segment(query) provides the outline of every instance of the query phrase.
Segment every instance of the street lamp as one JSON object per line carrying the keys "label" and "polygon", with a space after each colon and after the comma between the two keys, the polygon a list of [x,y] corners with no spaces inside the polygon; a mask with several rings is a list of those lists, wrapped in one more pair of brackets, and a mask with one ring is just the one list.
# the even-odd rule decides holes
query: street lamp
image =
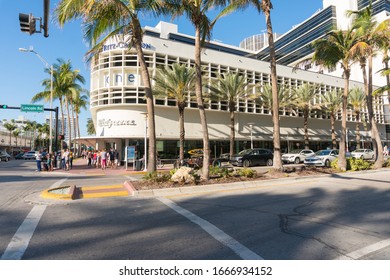
{"label": "street lamp", "polygon": [[49,127],[50,125],[49,144],[49,153],[52,153],[52,131],[53,127],[52,120],[52,113],[53,93],[53,65],[50,64],[31,47],[29,49],[21,48],[19,48],[19,51],[24,52],[31,52],[35,54],[45,65],[46,67],[50,68],[51,81],[50,90],[50,120]]}
{"label": "street lamp", "polygon": [[148,113],[142,113],[140,114],[144,115],[145,121],[145,131],[144,148],[144,171],[147,171],[147,129],[148,129],[147,125],[148,117]]}

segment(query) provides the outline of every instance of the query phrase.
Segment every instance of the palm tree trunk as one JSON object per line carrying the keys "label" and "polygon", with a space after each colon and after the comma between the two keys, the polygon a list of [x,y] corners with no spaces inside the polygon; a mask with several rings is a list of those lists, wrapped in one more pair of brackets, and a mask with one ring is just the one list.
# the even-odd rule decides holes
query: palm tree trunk
{"label": "palm tree trunk", "polygon": [[185,130],[184,121],[185,121],[184,117],[184,113],[185,103],[181,104],[182,103],[178,104],[179,114],[179,122],[180,136],[179,145],[180,149],[179,154],[179,159],[181,163],[184,159],[184,148],[185,134]]}
{"label": "palm tree trunk", "polygon": [[369,117],[369,121],[371,125],[371,135],[374,147],[374,151],[376,155],[376,160],[374,166],[374,168],[382,168],[383,166],[384,159],[383,152],[382,154],[383,149],[379,132],[377,126],[374,114],[373,105],[373,101],[372,92],[373,88],[372,79],[372,56],[371,54],[368,58],[368,87],[367,106]]}
{"label": "palm tree trunk", "polygon": [[208,181],[209,179],[209,160],[210,156],[209,137],[205,109],[202,94],[202,82],[201,59],[201,41],[200,37],[201,33],[199,26],[196,26],[195,37],[195,65],[196,73],[195,90],[198,107],[199,111],[203,137],[203,156],[202,179]]}
{"label": "palm tree trunk", "polygon": [[76,155],[76,148],[77,134],[77,130],[75,115],[75,109],[73,103],[72,106],[72,116],[73,126],[74,124],[73,129],[73,133],[74,145],[73,154]]}
{"label": "palm tree trunk", "polygon": [[63,100],[61,96],[59,99],[60,104],[61,118],[62,133],[60,134],[64,135],[65,133],[64,127],[65,127],[64,115],[63,104]]}
{"label": "palm tree trunk", "polygon": [[[79,115],[76,110],[76,122],[78,135],[78,139],[80,139],[81,136],[80,131],[79,119]],[[81,153],[81,145],[79,145],[78,154],[79,156]]]}
{"label": "palm tree trunk", "polygon": [[360,137],[360,112],[356,112],[356,129],[355,127],[356,133],[356,148],[358,149],[362,148],[360,146],[361,135]]}
{"label": "palm tree trunk", "polygon": [[266,21],[269,44],[270,52],[271,83],[273,102],[273,114],[272,118],[273,122],[273,141],[274,149],[273,168],[278,170],[282,170],[283,166],[281,158],[280,133],[279,110],[279,104],[277,84],[276,57],[275,59],[275,49],[273,37],[273,32],[270,12],[271,6],[270,0],[262,0],[262,9],[265,15]]}
{"label": "palm tree trunk", "polygon": [[331,120],[331,131],[332,145],[332,149],[337,149],[337,144],[335,130],[335,114],[333,113],[332,112],[330,116]]}
{"label": "palm tree trunk", "polygon": [[235,134],[235,130],[234,126],[235,122],[234,113],[235,106],[236,105],[232,104],[230,106],[230,141],[230,158],[233,156],[234,152],[234,148]]}
{"label": "palm tree trunk", "polygon": [[338,161],[338,167],[341,171],[345,172],[347,168],[346,155],[346,131],[347,127],[346,123],[347,115],[347,104],[348,100],[349,84],[349,75],[350,77],[349,69],[345,69],[347,70],[344,70],[344,89],[342,101],[342,112],[341,131]]}
{"label": "palm tree trunk", "polygon": [[69,105],[68,99],[66,96],[65,98],[65,102],[67,114],[68,124],[68,149],[72,148],[71,147],[71,133],[72,135],[71,126],[70,116]]}
{"label": "palm tree trunk", "polygon": [[156,144],[155,123],[154,100],[152,92],[150,77],[142,48],[142,29],[138,20],[139,19],[132,19],[135,25],[133,29],[133,39],[137,53],[138,58],[140,64],[141,76],[144,86],[147,107],[148,119],[147,117],[148,124],[149,146],[148,162],[147,171],[150,173],[156,171]]}
{"label": "palm tree trunk", "polygon": [[309,145],[308,128],[308,121],[309,111],[310,110],[306,109],[304,111],[304,141],[305,149],[309,149]]}

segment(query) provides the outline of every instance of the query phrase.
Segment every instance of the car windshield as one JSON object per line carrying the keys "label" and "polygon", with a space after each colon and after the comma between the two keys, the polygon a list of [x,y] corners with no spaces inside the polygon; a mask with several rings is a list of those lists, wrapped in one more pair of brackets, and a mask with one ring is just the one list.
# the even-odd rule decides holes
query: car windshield
{"label": "car windshield", "polygon": [[332,150],[319,150],[321,151],[317,151],[315,154],[318,156],[322,156],[329,155],[330,154]]}
{"label": "car windshield", "polygon": [[303,150],[301,149],[298,149],[290,151],[291,154],[298,154]]}
{"label": "car windshield", "polygon": [[253,151],[250,149],[245,149],[247,150],[243,150],[239,152],[239,155],[246,155],[251,153]]}
{"label": "car windshield", "polygon": [[358,149],[353,152],[355,153],[362,153],[365,151],[362,149]]}

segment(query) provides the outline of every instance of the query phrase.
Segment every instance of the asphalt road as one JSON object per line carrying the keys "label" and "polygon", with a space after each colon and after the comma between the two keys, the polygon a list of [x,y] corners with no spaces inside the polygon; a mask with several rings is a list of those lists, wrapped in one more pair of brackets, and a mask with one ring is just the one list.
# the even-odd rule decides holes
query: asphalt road
{"label": "asphalt road", "polygon": [[390,199],[390,169],[385,170],[319,177],[263,181],[250,188],[237,188],[148,198],[122,197],[77,200],[73,201],[34,200],[42,190],[63,182],[75,182],[79,185],[122,183],[126,178],[122,176],[109,177],[99,176],[68,176],[34,172],[34,162],[13,161],[0,164],[0,255],[2,259],[46,260],[109,260],[113,259],[156,260],[228,260],[251,259],[280,260],[390,259]]}

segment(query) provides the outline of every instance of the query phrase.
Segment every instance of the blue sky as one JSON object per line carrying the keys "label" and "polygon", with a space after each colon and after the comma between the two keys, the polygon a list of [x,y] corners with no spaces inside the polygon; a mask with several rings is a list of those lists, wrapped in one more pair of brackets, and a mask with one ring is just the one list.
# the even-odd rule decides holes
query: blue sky
{"label": "blue sky", "polygon": [[[0,7],[3,12],[1,20],[0,31],[1,37],[0,45],[1,49],[0,54],[1,65],[0,70],[0,104],[6,104],[10,106],[19,106],[23,104],[29,104],[33,95],[43,90],[41,81],[50,77],[44,71],[45,65],[32,53],[21,53],[18,48],[27,48],[31,46],[50,64],[56,63],[58,58],[71,61],[74,69],[79,69],[81,73],[86,79],[85,89],[89,89],[89,67],[84,60],[84,56],[88,49],[87,45],[83,39],[80,23],[76,21],[65,25],[61,30],[55,22],[50,22],[48,39],[38,33],[31,35],[20,32],[18,13],[32,14],[36,17],[43,17],[43,0],[0,0]],[[221,19],[216,25],[212,34],[212,39],[219,40],[226,44],[238,46],[240,41],[249,36],[263,32],[266,28],[264,17],[251,8],[230,15]],[[316,11],[322,8],[322,0],[273,0],[274,9],[271,14],[274,31],[282,34],[309,17]],[[0,119],[9,119],[24,115],[29,119],[43,122],[48,112],[42,113],[23,113],[17,110],[0,110]],[[173,21],[179,25],[179,32],[190,35],[194,34],[191,24],[184,17]],[[170,21],[170,18],[153,18],[148,15],[142,15],[142,25],[154,26],[161,20]],[[90,116],[89,109],[81,113],[80,125],[82,135],[86,135],[85,123]],[[59,0],[51,0],[51,13]],[[48,108],[49,104],[39,103]],[[53,106],[58,106],[56,101]]]}

